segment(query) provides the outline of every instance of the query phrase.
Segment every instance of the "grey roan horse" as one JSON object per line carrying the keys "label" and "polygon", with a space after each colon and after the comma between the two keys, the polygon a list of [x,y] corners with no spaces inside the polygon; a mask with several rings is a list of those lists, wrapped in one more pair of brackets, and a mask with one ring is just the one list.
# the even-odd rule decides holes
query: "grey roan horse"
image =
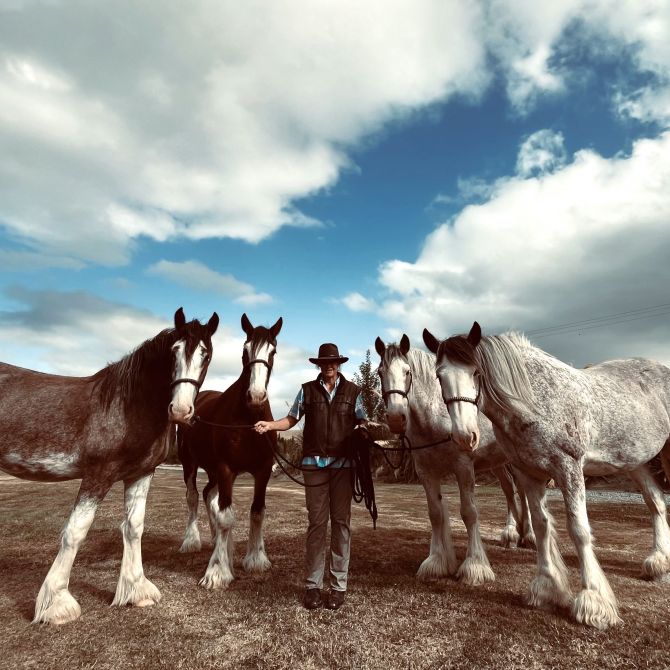
{"label": "grey roan horse", "polygon": [[214,547],[205,575],[200,579],[200,585],[208,589],[226,589],[233,579],[233,534],[234,514],[232,504],[233,483],[240,472],[250,472],[254,478],[254,496],[251,508],[248,547],[242,566],[249,572],[264,572],[272,566],[265,552],[263,533],[266,488],[272,471],[273,457],[272,447],[276,448],[276,432],[260,435],[249,428],[259,419],[272,420],[267,391],[277,344],[277,338],[283,323],[281,318],[270,328],[252,325],[244,313],[240,323],[246,335],[242,358],[243,369],[239,378],[224,392],[208,391],[201,393],[196,402],[196,423],[192,426],[178,428],[178,451],[183,467],[189,516],[181,552],[199,551],[201,546],[197,522],[198,496],[196,481],[198,466],[207,472],[209,480],[202,493],[207,508]]}
{"label": "grey roan horse", "polygon": [[92,523],[98,506],[116,481],[123,480],[125,487],[125,519],[121,527],[124,547],[119,580],[112,605],[152,605],[160,600],[160,592],[143,574],[141,546],[146,499],[154,469],[165,458],[173,433],[172,422],[188,422],[193,415],[195,394],[203,381],[212,355],[211,335],[216,331],[219,319],[215,312],[205,326],[196,320],[186,323],[181,307],[174,315],[174,329],[166,329],[117,362],[109,365],[90,377],[68,377],[39,373],[0,362],[0,468],[14,476],[43,482],[82,479],[74,507],[62,533],[60,550],[40,589],[36,602],[34,622],[64,623],[76,619],[81,613],[80,606],[68,590],[69,577],[76,554]]}
{"label": "grey roan horse", "polygon": [[[603,630],[620,621],[616,599],[594,553],[586,506],[584,476],[624,471],[637,483],[653,518],[654,548],[642,567],[646,576],[659,579],[670,571],[670,535],[664,498],[646,464],[660,452],[665,473],[670,476],[670,368],[648,359],[613,360],[581,370],[568,366],[530,343],[523,335],[512,333],[483,337],[476,321],[468,335],[454,336],[440,343],[429,331],[424,330],[425,345],[437,355],[436,370],[452,422],[453,439],[466,448],[476,449],[480,440],[477,416],[479,408],[492,421],[496,437],[512,463],[521,470],[537,541],[538,574],[531,583],[529,603],[537,607],[571,607],[574,620]],[[573,601],[566,571],[557,546],[552,519],[545,505],[545,482],[552,477],[564,498],[569,533],[576,547],[581,573],[581,590]]]}
{"label": "grey roan horse", "polygon": [[[514,496],[514,482],[505,467],[507,458],[496,442],[490,422],[483,416],[480,420],[483,446],[474,453],[460,449],[456,443],[450,440],[451,422],[441,397],[440,387],[435,377],[435,356],[418,349],[411,349],[408,335],[403,335],[399,344],[385,345],[379,337],[374,343],[381,360],[378,370],[386,412],[386,420],[392,432],[406,435],[414,448],[442,441],[433,447],[415,449],[412,454],[417,473],[425,490],[432,532],[429,556],[422,562],[416,577],[426,580],[456,574],[464,583],[475,585],[494,580],[494,574],[490,566],[481,538],[478,514],[475,499],[475,472],[491,469],[500,481],[508,503],[507,524],[502,534],[503,545],[508,547],[517,545],[534,546],[534,539],[523,492],[519,490],[524,518],[518,513]],[[449,473],[454,473],[459,487],[461,515],[468,533],[468,545],[466,555],[458,570],[449,521],[446,498],[441,494],[441,479]]]}

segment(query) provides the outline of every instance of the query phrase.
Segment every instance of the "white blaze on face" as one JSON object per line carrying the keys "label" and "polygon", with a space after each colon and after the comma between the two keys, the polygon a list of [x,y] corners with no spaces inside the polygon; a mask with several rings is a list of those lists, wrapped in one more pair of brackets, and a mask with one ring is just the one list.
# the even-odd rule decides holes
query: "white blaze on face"
{"label": "white blaze on face", "polygon": [[[397,356],[381,368],[383,392],[387,392],[393,390],[408,393],[411,377],[411,372],[409,364]],[[409,410],[408,399],[399,393],[392,393],[385,396],[387,422],[391,431],[395,433],[403,433],[407,426]]]}
{"label": "white blaze on face", "polygon": [[267,400],[267,387],[269,379],[270,368],[261,361],[266,361],[269,365],[276,348],[273,344],[266,342],[257,347],[255,351],[251,352],[251,341],[244,344],[244,348],[250,362],[250,378],[247,399],[250,405],[259,405],[263,403]]}
{"label": "white blaze on face", "polygon": [[[189,360],[186,359],[185,341],[181,340],[172,345],[175,359],[175,368],[173,380],[188,379],[201,382],[208,360],[208,351],[203,342],[199,342]],[[181,422],[187,422],[194,416],[194,403],[199,387],[190,382],[181,382],[173,385],[171,402],[169,406],[170,421]]]}
{"label": "white blaze on face", "polygon": [[452,439],[464,450],[473,451],[479,446],[479,429],[477,420],[478,412],[477,405],[471,402],[461,401],[451,399],[460,397],[475,400],[478,395],[474,366],[452,362],[445,358],[440,361],[436,368],[444,400],[448,405],[448,409],[452,424]]}

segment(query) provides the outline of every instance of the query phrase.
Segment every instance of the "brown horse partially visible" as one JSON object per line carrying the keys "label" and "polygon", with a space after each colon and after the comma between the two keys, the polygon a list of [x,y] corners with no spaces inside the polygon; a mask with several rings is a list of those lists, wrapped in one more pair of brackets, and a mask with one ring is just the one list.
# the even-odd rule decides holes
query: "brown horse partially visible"
{"label": "brown horse partially visible", "polygon": [[125,487],[125,519],[122,526],[124,548],[119,581],[112,605],[152,605],[160,600],[160,592],[143,574],[141,544],[147,495],[155,467],[166,457],[173,431],[170,423],[190,421],[194,411],[194,397],[206,374],[212,352],[211,337],[219,325],[216,312],[205,326],[195,319],[187,324],[181,307],[174,315],[175,328],[165,330],[116,363],[109,365],[90,377],[67,377],[41,373],[0,363],[0,468],[13,476],[40,481],[82,480],[74,508],[62,532],[60,550],[40,589],[36,602],[34,622],[64,623],[76,619],[81,613],[80,606],[68,590],[69,577],[76,554],[92,523],[98,506],[116,481],[123,480]]}
{"label": "brown horse partially visible", "polygon": [[267,388],[282,322],[282,317],[269,329],[262,326],[254,327],[244,313],[240,322],[247,337],[243,349],[243,368],[240,376],[225,392],[207,391],[200,394],[196,402],[196,422],[190,427],[180,426],[178,430],[178,451],[183,467],[189,515],[181,552],[200,551],[201,545],[197,524],[198,496],[196,481],[198,466],[207,472],[209,480],[203,491],[203,498],[207,508],[214,547],[206,572],[199,583],[206,589],[227,588],[233,579],[233,546],[232,527],[235,520],[232,505],[232,493],[234,481],[240,472],[249,472],[254,478],[254,497],[251,507],[248,546],[242,567],[249,572],[262,572],[272,567],[265,551],[262,529],[265,511],[265,495],[273,464],[272,446],[276,447],[276,432],[260,435],[249,428],[258,420],[273,420],[267,396]]}

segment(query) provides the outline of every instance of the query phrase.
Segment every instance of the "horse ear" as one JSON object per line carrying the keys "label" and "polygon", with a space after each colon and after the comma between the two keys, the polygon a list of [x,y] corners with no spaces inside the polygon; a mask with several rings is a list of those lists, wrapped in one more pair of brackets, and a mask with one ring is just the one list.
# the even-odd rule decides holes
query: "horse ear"
{"label": "horse ear", "polygon": [[400,349],[402,353],[406,356],[410,348],[410,341],[407,335],[405,334],[404,333],[400,341]]}
{"label": "horse ear", "polygon": [[481,328],[477,321],[475,321],[468,335],[467,339],[470,344],[475,347],[479,344],[482,335]]}
{"label": "horse ear", "polygon": [[215,311],[212,316],[205,326],[210,336],[211,337],[216,331],[218,327],[219,323],[219,317]]}
{"label": "horse ear", "polygon": [[375,341],[375,348],[380,357],[383,358],[385,351],[385,345],[383,341],[382,341],[380,337],[377,337]]}
{"label": "horse ear", "polygon": [[183,309],[181,306],[175,313],[174,317],[174,321],[175,329],[179,330],[185,326],[186,320]]}
{"label": "horse ear", "polygon": [[439,347],[439,341],[424,327],[423,334],[423,340],[426,346],[432,353],[436,354]]}
{"label": "horse ear", "polygon": [[253,327],[246,314],[247,313],[243,313],[241,320],[241,326],[244,332],[246,333],[247,337],[251,337],[254,328]]}
{"label": "horse ear", "polygon": [[274,325],[270,328],[270,332],[273,337],[276,338],[281,330],[283,323],[283,319],[281,316]]}

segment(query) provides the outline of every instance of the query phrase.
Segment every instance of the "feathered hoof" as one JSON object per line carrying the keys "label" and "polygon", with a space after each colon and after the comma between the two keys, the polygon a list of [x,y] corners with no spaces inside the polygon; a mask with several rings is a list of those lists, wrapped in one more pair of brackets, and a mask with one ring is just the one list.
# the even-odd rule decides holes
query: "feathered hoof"
{"label": "feathered hoof", "polygon": [[55,593],[50,592],[43,586],[38,596],[33,623],[47,623],[55,625],[61,625],[75,620],[81,616],[81,609],[79,604],[66,588]]}
{"label": "feathered hoof", "polygon": [[621,623],[622,621],[618,614],[616,602],[605,599],[599,592],[589,589],[585,589],[580,592],[575,599],[573,607],[573,616],[576,621],[595,628],[599,630],[606,630],[610,627]]}
{"label": "feathered hoof", "polygon": [[570,593],[565,591],[559,587],[556,581],[545,575],[538,575],[532,581],[529,588],[529,592],[527,602],[529,606],[550,611],[559,608],[569,608],[572,604],[572,597]]}
{"label": "feathered hoof", "polygon": [[180,553],[195,553],[201,551],[201,542],[199,538],[185,538],[179,550]]}
{"label": "feathered hoof", "polygon": [[643,576],[648,579],[655,580],[662,580],[668,577],[668,573],[670,572],[670,557],[667,556],[659,551],[656,551],[648,557],[645,560],[643,564]]}
{"label": "feathered hoof", "polygon": [[514,526],[506,526],[501,533],[501,543],[504,548],[515,548],[518,546],[520,537],[518,532]]}
{"label": "feathered hoof", "polygon": [[243,568],[248,573],[262,573],[271,569],[272,565],[264,551],[261,551],[256,553],[246,555],[243,560]]}
{"label": "feathered hoof", "polygon": [[234,578],[230,570],[223,571],[219,566],[214,568],[208,568],[204,576],[200,579],[199,584],[202,587],[208,590],[223,590],[227,589]]}
{"label": "feathered hoof", "polygon": [[130,605],[140,607],[144,607],[151,606],[158,603],[161,599],[161,594],[158,588],[144,576],[139,581],[132,581],[122,576],[119,580],[115,596],[111,606],[121,606]]}
{"label": "feathered hoof", "polygon": [[495,576],[493,571],[490,566],[469,556],[463,562],[458,570],[457,577],[462,583],[472,586],[477,586],[489,582],[495,581]]}
{"label": "feathered hoof", "polygon": [[450,566],[446,554],[430,554],[421,564],[416,574],[417,578],[421,581],[431,581],[450,576],[455,574],[456,570],[456,565]]}

